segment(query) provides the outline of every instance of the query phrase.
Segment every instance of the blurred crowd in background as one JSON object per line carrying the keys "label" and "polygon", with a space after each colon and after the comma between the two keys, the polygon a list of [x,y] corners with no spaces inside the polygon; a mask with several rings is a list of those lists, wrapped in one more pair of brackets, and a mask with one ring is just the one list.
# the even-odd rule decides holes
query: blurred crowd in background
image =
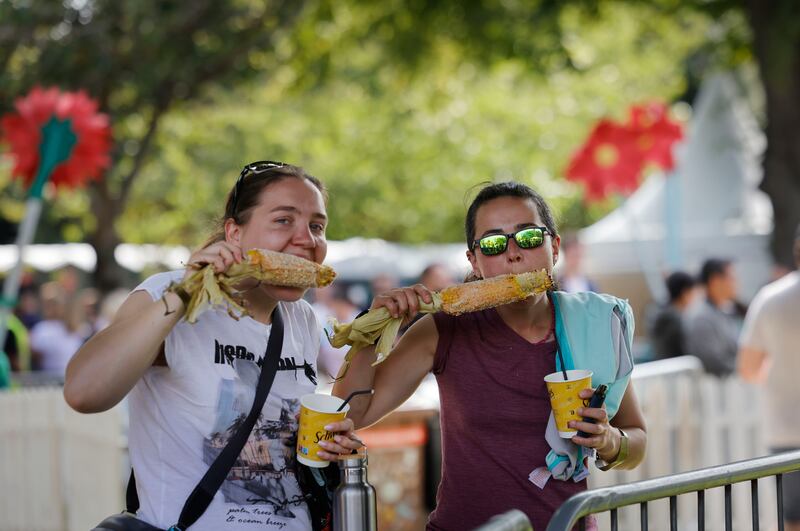
{"label": "blurred crowd in background", "polygon": [[17,304],[10,319],[9,331],[4,348],[13,371],[36,371],[45,372],[57,377],[62,377],[69,359],[85,341],[108,324],[127,295],[127,290],[117,290],[103,296],[99,290],[87,285],[87,277],[81,270],[72,266],[67,266],[49,274],[36,273],[29,271],[24,274]]}
{"label": "blurred crowd in background", "polygon": [[[739,299],[735,262],[723,258],[711,257],[705,261],[699,271],[674,271],[665,278],[667,300],[653,302],[646,310],[645,322],[638,324],[637,361],[649,361],[691,354],[701,359],[706,372],[725,377],[735,372],[738,338],[748,306]],[[69,359],[86,340],[107,325],[128,293],[128,289],[118,289],[104,296],[90,284],[90,275],[73,266],[67,266],[50,273],[27,271],[24,276],[18,302],[11,320],[5,347],[12,371],[38,371],[61,379]],[[339,281],[326,288],[310,291],[308,297],[320,322],[329,331],[332,318],[341,323],[351,321],[370,306],[373,296],[397,287],[419,282],[434,292],[461,281],[462,272],[445,263],[429,263],[417,278],[402,278],[386,273],[358,281]],[[571,292],[598,291],[598,284],[582,272],[582,245],[576,236],[568,233],[562,237],[562,260],[556,270],[556,279],[560,289]],[[332,380],[338,372],[347,350],[333,348],[323,335],[318,362],[320,371]]]}

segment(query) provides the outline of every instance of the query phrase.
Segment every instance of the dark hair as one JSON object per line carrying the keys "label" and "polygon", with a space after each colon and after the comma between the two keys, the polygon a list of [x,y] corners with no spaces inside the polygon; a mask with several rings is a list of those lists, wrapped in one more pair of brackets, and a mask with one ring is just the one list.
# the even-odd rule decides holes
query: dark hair
{"label": "dark hair", "polygon": [[[272,184],[290,178],[294,178],[308,181],[320,191],[326,204],[328,199],[327,190],[321,181],[300,167],[288,164],[272,167],[262,172],[245,174],[240,183],[236,182],[229,192],[227,197],[224,215],[214,223],[215,227],[213,232],[202,246],[204,247],[225,239],[225,222],[229,219],[233,219],[239,226],[247,223],[252,215],[252,211],[258,204],[262,191]],[[235,206],[233,199],[237,184],[239,188],[237,193],[238,197]]]}
{"label": "dark hair", "polygon": [[693,288],[697,283],[696,279],[686,272],[678,271],[669,275],[665,281],[668,292],[670,302],[673,302],[682,296],[687,291]]}
{"label": "dark hair", "polygon": [[712,258],[705,261],[702,266],[700,272],[700,282],[704,285],[708,285],[711,278],[725,273],[726,269],[731,265],[731,260],[716,258]]}
{"label": "dark hair", "polygon": [[483,187],[473,200],[468,209],[465,224],[465,231],[468,248],[473,251],[475,238],[475,223],[478,209],[486,203],[494,199],[504,197],[514,197],[533,200],[542,221],[554,238],[557,234],[557,229],[554,217],[550,208],[541,195],[527,185],[511,181],[489,184]]}

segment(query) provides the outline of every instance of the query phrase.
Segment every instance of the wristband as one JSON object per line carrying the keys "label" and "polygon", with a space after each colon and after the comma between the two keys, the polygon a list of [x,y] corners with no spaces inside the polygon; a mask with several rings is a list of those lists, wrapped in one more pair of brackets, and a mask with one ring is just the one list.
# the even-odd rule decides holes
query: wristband
{"label": "wristband", "polygon": [[598,457],[595,462],[597,468],[603,471],[611,470],[623,464],[628,457],[629,451],[629,439],[627,434],[621,429],[617,428],[619,431],[621,436],[620,443],[620,448],[616,457],[611,462],[606,462]]}

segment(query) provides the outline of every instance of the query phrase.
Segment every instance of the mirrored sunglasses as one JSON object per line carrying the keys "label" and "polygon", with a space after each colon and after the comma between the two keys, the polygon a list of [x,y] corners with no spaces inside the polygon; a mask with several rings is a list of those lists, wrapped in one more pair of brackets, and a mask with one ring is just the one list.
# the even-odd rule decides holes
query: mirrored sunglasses
{"label": "mirrored sunglasses", "polygon": [[544,242],[544,234],[551,234],[547,228],[535,226],[522,229],[514,233],[504,234],[490,234],[474,241],[473,250],[475,246],[479,247],[482,253],[487,256],[493,256],[501,254],[507,250],[509,239],[513,238],[518,246],[523,249],[531,249],[541,246]]}

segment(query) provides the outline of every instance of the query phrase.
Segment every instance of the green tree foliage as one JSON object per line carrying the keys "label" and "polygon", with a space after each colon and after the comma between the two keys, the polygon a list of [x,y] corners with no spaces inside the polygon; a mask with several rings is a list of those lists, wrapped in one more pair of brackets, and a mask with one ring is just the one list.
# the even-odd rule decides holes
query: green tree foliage
{"label": "green tree foliage", "polygon": [[[552,199],[565,226],[583,226],[607,211],[611,204],[584,208],[579,187],[563,180],[562,172],[571,152],[583,141],[591,124],[601,116],[622,117],[631,103],[655,98],[671,101],[686,90],[684,71],[686,58],[707,39],[708,18],[692,13],[680,17],[658,18],[648,6],[611,5],[592,13],[577,7],[560,11],[557,31],[567,56],[543,72],[521,58],[492,59],[491,65],[465,55],[461,44],[450,39],[434,39],[425,54],[411,69],[404,61],[387,62],[389,42],[345,38],[336,49],[325,38],[336,39],[356,28],[368,28],[372,11],[342,1],[326,21],[318,18],[310,30],[302,25],[295,36],[293,58],[311,46],[304,39],[319,35],[318,54],[330,47],[323,78],[306,83],[304,64],[320,64],[309,58],[287,62],[262,81],[231,93],[217,94],[214,107],[199,105],[168,117],[157,141],[158,153],[147,166],[120,227],[128,241],[200,242],[244,162],[266,158],[302,163],[330,186],[330,237],[372,236],[407,242],[462,240],[462,225],[470,188],[483,181],[517,178],[532,184]],[[531,39],[548,28],[529,27]]]}
{"label": "green tree foliage", "polygon": [[[87,89],[113,117],[115,139],[114,166],[102,184],[85,193],[61,194],[49,214],[50,237],[78,240],[87,235],[99,252],[98,285],[108,288],[115,281],[108,271],[118,228],[126,241],[200,243],[244,161],[272,157],[302,164],[325,180],[331,189],[331,238],[365,235],[410,242],[458,240],[469,187],[483,181],[516,177],[533,184],[553,200],[566,226],[586,225],[614,205],[583,207],[578,187],[562,180],[562,169],[595,120],[605,114],[620,118],[629,104],[652,98],[671,100],[692,96],[693,80],[714,64],[736,64],[749,59],[752,28],[765,78],[768,112],[790,143],[797,139],[796,113],[784,112],[776,95],[792,97],[796,91],[796,66],[797,36],[784,27],[797,19],[790,1],[743,6],[732,0],[634,2],[478,0],[455,2],[334,0],[240,0],[183,2],[147,0],[42,2],[0,0],[0,111],[35,83]],[[800,151],[788,145],[768,153],[768,175],[780,175],[771,192],[774,201],[781,187],[800,176],[800,163],[779,164]],[[20,201],[0,201],[0,216],[21,217]],[[766,38],[760,29],[772,23],[790,38]],[[22,198],[19,188],[5,186],[12,197]],[[8,165],[0,167],[0,179],[7,179]]]}
{"label": "green tree foliage", "polygon": [[[457,43],[464,54],[486,65],[509,58],[522,60],[533,69],[546,75],[564,68],[583,68],[570,43],[569,30],[563,26],[564,14],[578,11],[593,18],[581,30],[601,23],[608,32],[616,31],[616,20],[608,18],[608,12],[627,6],[639,11],[640,39],[633,45],[646,50],[648,42],[666,44],[657,28],[668,19],[678,26],[694,14],[702,15],[709,22],[701,43],[691,56],[687,71],[689,79],[701,77],[710,69],[717,67],[732,68],[753,57],[759,70],[765,96],[765,129],[768,147],[764,160],[764,176],[761,187],[771,199],[775,221],[772,250],[777,261],[788,267],[795,267],[791,249],[795,229],[800,223],[800,162],[800,113],[796,112],[800,89],[800,3],[794,0],[653,0],[649,2],[593,0],[465,0],[436,2],[391,0],[377,7],[371,2],[353,0],[360,8],[345,8],[332,0],[322,0],[317,5],[319,18],[335,27],[337,22],[353,22],[347,32],[328,31],[321,34],[323,45],[314,47],[313,52],[302,56],[317,65],[312,74],[326,76],[336,53],[335,43],[342,33],[365,46],[383,46],[393,57],[416,67],[442,42]],[[692,28],[682,27],[677,35],[692,39]],[[310,29],[304,34],[307,42],[318,34]],[[369,14],[361,19],[352,15],[357,11]]]}
{"label": "green tree foliage", "polygon": [[114,129],[113,166],[102,181],[92,186],[89,202],[77,200],[83,211],[91,213],[91,218],[83,217],[89,240],[98,252],[97,285],[106,290],[119,281],[113,258],[113,249],[119,241],[115,228],[116,218],[125,210],[132,187],[148,157],[161,120],[169,111],[188,102],[202,99],[210,87],[235,85],[252,77],[275,59],[276,44],[284,28],[291,26],[303,4],[296,0],[196,0],[189,2],[174,0],[70,0],[63,2],[35,2],[24,0],[0,1],[0,74],[0,111],[8,111],[15,97],[24,94],[34,85],[57,86],[66,90],[83,89],[99,101],[101,110],[110,115]]}

